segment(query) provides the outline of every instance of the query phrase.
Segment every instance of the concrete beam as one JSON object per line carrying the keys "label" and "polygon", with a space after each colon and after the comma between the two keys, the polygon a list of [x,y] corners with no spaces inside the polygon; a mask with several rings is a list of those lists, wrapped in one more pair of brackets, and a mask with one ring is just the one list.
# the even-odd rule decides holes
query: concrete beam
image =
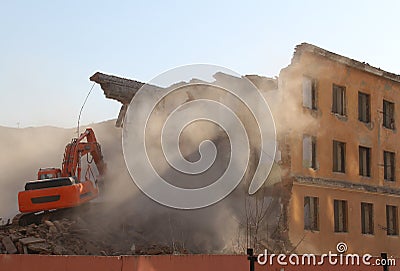
{"label": "concrete beam", "polygon": [[144,83],[137,81],[129,79],[122,78],[115,76],[105,74],[97,72],[92,76],[91,75],[90,80],[99,84],[103,90],[106,97],[112,99],[116,100],[124,104],[129,104],[131,100],[136,93],[144,84]]}
{"label": "concrete beam", "polygon": [[97,72],[89,78],[90,80],[99,84],[104,92],[105,96],[110,99],[118,100],[122,104],[118,118],[116,122],[116,127],[123,127],[123,122],[127,108],[132,99],[137,92],[145,83],[129,79],[122,78],[115,76],[105,74]]}

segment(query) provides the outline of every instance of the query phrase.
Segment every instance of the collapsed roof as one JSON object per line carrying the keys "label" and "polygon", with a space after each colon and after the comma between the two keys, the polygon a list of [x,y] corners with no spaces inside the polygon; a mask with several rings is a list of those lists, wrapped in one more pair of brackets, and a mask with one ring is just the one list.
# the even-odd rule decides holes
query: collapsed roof
{"label": "collapsed roof", "polygon": [[[92,77],[91,75],[90,80],[99,84],[103,90],[106,98],[113,99],[120,102],[122,104],[116,123],[116,127],[122,127],[124,119],[128,106],[135,95],[145,84],[145,83],[134,80],[119,77],[98,72],[96,72]],[[273,90],[277,90],[278,84],[277,79],[262,76],[254,75],[246,75],[244,77],[251,81],[257,88],[263,91]],[[217,73],[213,76],[217,81],[226,79],[226,76],[230,80],[235,77],[221,73]],[[159,87],[152,85],[146,85],[152,89],[158,90]],[[242,80],[239,77],[235,79]]]}
{"label": "collapsed roof", "polygon": [[92,76],[91,75],[90,80],[99,84],[103,90],[105,95],[107,98],[116,100],[122,103],[116,124],[117,127],[122,127],[125,114],[128,106],[133,97],[137,92],[145,83],[129,79],[122,78],[115,76],[105,74],[97,72]]}

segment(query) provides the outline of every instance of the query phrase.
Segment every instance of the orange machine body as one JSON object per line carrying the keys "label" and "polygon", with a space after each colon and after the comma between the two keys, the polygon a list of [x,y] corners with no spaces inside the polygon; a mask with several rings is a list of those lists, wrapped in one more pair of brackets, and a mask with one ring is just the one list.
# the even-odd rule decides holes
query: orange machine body
{"label": "orange machine body", "polygon": [[[98,195],[98,188],[94,186],[91,181],[84,181],[86,182],[78,183],[72,182],[62,186],[21,191],[18,194],[19,211],[23,213],[57,209],[73,207],[80,205],[97,197]],[[27,184],[42,182],[42,180],[29,182]],[[64,178],[60,178],[50,181],[55,182]]]}
{"label": "orange machine body", "polygon": [[[92,159],[95,163],[101,179],[104,176],[106,168],[101,151],[100,145],[97,142],[93,130],[89,128],[78,138],[75,138],[66,146],[61,170],[58,168],[40,168],[38,174],[38,180],[30,181],[25,184],[25,190],[18,193],[18,197],[19,211],[22,213],[37,212],[78,206],[97,197],[99,193],[97,185],[97,177],[95,177],[89,165],[85,176],[85,180],[81,182],[81,158],[90,154]],[[82,142],[84,138],[88,142]]]}

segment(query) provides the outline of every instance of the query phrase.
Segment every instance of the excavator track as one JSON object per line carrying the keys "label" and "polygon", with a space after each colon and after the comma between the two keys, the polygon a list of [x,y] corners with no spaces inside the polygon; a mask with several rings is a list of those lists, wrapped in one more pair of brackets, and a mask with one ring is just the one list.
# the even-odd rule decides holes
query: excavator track
{"label": "excavator track", "polygon": [[46,220],[54,221],[55,220],[60,220],[64,218],[72,219],[79,216],[86,216],[86,214],[92,210],[97,203],[91,202],[86,203],[76,207],[52,210],[48,211],[44,211],[33,213],[20,213],[15,216],[12,221],[12,225],[26,226],[31,224],[35,224],[39,225],[41,223]]}

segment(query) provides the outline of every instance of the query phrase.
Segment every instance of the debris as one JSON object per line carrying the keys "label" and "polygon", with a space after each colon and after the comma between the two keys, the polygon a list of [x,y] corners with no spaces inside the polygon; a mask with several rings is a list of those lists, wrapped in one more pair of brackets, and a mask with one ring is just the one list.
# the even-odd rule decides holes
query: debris
{"label": "debris", "polygon": [[66,253],[66,252],[65,248],[59,245],[55,245],[53,248],[53,254],[58,255],[62,255]]}
{"label": "debris", "polygon": [[136,248],[135,244],[133,243],[130,249],[132,252],[135,252]]}
{"label": "debris", "polygon": [[87,229],[88,227],[88,226],[87,222],[80,217],[77,217],[76,221],[75,226],[79,228],[83,228]]}
{"label": "debris", "polygon": [[23,245],[27,245],[37,243],[45,242],[46,240],[40,238],[32,237],[25,237],[27,238],[23,238],[18,241]]}
{"label": "debris", "polygon": [[17,253],[17,249],[14,244],[10,237],[7,236],[2,239],[2,243],[4,246],[8,254],[13,254]]}
{"label": "debris", "polygon": [[13,242],[19,241],[19,239],[24,238],[20,235],[16,234],[10,234],[9,236]]}
{"label": "debris", "polygon": [[64,227],[63,226],[60,222],[56,220],[56,221],[53,222],[54,225],[59,232],[63,232],[64,231]]}
{"label": "debris", "polygon": [[17,242],[16,244],[17,250],[19,254],[24,254],[24,248],[21,243]]}
{"label": "debris", "polygon": [[88,242],[87,244],[86,242],[85,249],[88,255],[98,255],[100,254],[100,250],[94,245],[90,242]]}
{"label": "debris", "polygon": [[49,227],[54,226],[53,222],[52,222],[48,220],[44,221],[44,223]]}
{"label": "debris", "polygon": [[26,229],[26,234],[29,235],[34,235],[35,232],[37,228],[37,225],[33,224],[29,225]]}
{"label": "debris", "polygon": [[[167,245],[161,244],[150,244],[145,240],[141,234],[135,231],[128,231],[128,233],[116,232],[115,229],[108,229],[97,223],[90,223],[79,217],[72,219],[65,218],[53,221],[47,220],[37,225],[32,224],[25,227],[13,224],[0,228],[0,253],[5,252],[11,254],[17,253],[22,254],[70,255],[101,255],[105,256],[110,255],[149,255],[172,254],[174,250]],[[188,253],[182,249],[177,253]]]}
{"label": "debris", "polygon": [[56,226],[53,225],[49,227],[49,233],[52,234],[58,233],[58,231],[56,227]]}
{"label": "debris", "polygon": [[[116,127],[122,127],[124,118],[129,104],[133,97],[138,92],[141,87],[145,85],[144,83],[138,81],[127,79],[105,74],[97,72],[89,79],[99,84],[103,90],[105,95],[107,98],[116,100],[122,103],[122,105],[116,123]],[[146,85],[148,88],[159,89],[158,87],[154,86]]]}
{"label": "debris", "polygon": [[50,254],[52,251],[49,245],[44,243],[32,243],[27,246],[28,250],[35,252],[33,253]]}

